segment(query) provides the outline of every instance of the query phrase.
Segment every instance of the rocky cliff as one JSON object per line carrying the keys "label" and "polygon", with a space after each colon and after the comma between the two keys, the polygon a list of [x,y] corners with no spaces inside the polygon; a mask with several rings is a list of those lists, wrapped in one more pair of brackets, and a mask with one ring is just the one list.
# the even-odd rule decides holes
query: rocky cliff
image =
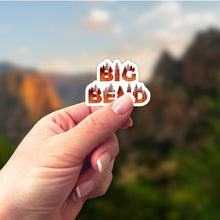
{"label": "rocky cliff", "polygon": [[0,74],[0,91],[1,95],[0,102],[0,125],[1,123],[0,131],[1,135],[17,141],[24,136],[28,129],[41,117],[45,115],[54,110],[61,108],[62,104],[52,85],[44,75],[39,73],[32,74],[28,73],[23,70],[13,70],[6,74]]}

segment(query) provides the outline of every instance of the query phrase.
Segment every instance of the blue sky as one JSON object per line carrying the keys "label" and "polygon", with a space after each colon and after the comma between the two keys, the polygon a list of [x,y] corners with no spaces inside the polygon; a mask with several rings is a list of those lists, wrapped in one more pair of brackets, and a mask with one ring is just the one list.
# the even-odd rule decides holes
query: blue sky
{"label": "blue sky", "polygon": [[220,2],[148,2],[119,2],[115,1],[111,2],[0,2],[0,61],[9,61],[22,66],[30,67],[36,67],[43,71],[63,72],[71,74],[90,72],[96,72],[96,68],[97,64],[106,58],[124,60],[130,59],[138,65],[141,78],[146,80],[150,76],[152,69],[162,50],[167,49],[175,56],[180,57],[196,32],[202,31],[211,26],[219,27],[220,21]]}

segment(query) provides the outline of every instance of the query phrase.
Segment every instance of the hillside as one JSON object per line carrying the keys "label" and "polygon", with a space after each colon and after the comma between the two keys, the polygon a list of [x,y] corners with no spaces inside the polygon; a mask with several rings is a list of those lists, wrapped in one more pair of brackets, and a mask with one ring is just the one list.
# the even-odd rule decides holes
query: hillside
{"label": "hillside", "polygon": [[0,125],[1,123],[0,132],[1,136],[5,136],[13,140],[17,141],[21,139],[30,128],[38,119],[52,111],[61,108],[62,104],[53,87],[45,76],[39,73],[37,74],[32,74],[19,70],[15,70],[5,74],[0,74],[0,90],[1,94],[0,105],[0,109],[1,113],[0,118]]}

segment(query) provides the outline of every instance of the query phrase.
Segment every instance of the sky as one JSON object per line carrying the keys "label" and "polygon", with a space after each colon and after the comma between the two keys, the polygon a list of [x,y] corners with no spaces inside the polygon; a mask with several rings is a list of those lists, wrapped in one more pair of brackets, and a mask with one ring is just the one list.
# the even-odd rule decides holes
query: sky
{"label": "sky", "polygon": [[119,1],[105,2],[78,2],[66,1],[64,2],[0,2],[0,61],[8,61],[24,67],[33,67],[45,72],[58,72],[70,74],[96,73],[97,64],[107,58],[111,60],[118,59],[122,62],[130,60],[136,63],[139,69],[140,77],[143,80],[148,80],[151,76],[155,64],[159,58],[162,51],[167,50],[174,56],[178,58],[183,54],[187,46],[191,43],[193,38],[198,31],[203,31],[210,27],[220,27],[220,2],[184,2],[176,1],[162,2],[158,1],[124,2]]}

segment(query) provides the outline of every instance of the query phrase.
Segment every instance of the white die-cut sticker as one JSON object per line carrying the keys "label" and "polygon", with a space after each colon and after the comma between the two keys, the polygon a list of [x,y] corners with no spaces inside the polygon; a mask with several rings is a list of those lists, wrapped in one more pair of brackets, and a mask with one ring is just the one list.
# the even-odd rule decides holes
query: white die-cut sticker
{"label": "white die-cut sticker", "polygon": [[134,106],[144,106],[149,102],[151,97],[150,92],[145,85],[141,82],[139,82],[139,75],[138,68],[136,64],[129,60],[121,64],[121,62],[117,59],[112,62],[108,59],[106,59],[97,65],[97,79],[88,85],[87,86],[85,92],[85,101],[87,106],[104,106],[110,103],[118,98],[123,95],[127,93],[134,97],[135,103],[134,101]]}

